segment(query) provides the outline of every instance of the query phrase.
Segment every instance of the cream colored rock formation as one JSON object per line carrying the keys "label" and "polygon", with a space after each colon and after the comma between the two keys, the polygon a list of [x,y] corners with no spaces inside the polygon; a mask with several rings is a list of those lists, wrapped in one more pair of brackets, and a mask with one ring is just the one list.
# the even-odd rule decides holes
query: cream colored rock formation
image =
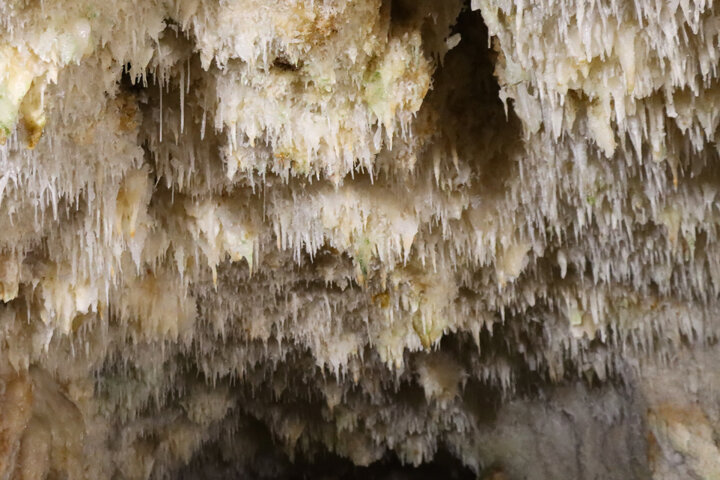
{"label": "cream colored rock formation", "polygon": [[285,478],[295,467],[340,457],[360,467],[393,458],[408,465],[426,464],[442,450],[483,479],[720,479],[720,238],[720,164],[716,139],[720,115],[720,14],[712,0],[116,0],[0,0],[0,464],[0,479]]}

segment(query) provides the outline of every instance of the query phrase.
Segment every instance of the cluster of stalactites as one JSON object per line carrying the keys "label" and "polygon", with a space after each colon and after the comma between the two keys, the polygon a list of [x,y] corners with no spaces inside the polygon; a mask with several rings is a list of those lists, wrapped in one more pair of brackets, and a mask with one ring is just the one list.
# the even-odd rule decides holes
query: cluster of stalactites
{"label": "cluster of stalactites", "polygon": [[[709,2],[585,2],[407,1],[290,0],[268,8],[266,1],[15,1],[0,4],[0,210],[7,226],[0,230],[0,396],[13,412],[0,425],[0,476],[25,467],[23,456],[37,444],[54,451],[60,447],[46,439],[80,435],[66,462],[97,458],[97,466],[135,479],[172,472],[225,430],[247,432],[248,416],[261,420],[290,456],[324,447],[363,465],[379,459],[390,449],[408,464],[428,461],[442,444],[478,472],[496,452],[484,442],[466,442],[480,430],[492,438],[506,438],[504,419],[495,430],[485,427],[485,413],[531,385],[571,382],[601,383],[618,377],[631,385],[653,361],[668,362],[682,345],[705,346],[715,342],[720,274],[716,237],[716,54],[720,28]],[[599,403],[616,413],[589,423],[603,433],[637,406],[609,391]],[[52,461],[36,468],[70,472],[70,466]],[[585,393],[562,401],[578,411]],[[117,447],[89,455],[111,439]],[[50,412],[66,412],[57,426]]]}

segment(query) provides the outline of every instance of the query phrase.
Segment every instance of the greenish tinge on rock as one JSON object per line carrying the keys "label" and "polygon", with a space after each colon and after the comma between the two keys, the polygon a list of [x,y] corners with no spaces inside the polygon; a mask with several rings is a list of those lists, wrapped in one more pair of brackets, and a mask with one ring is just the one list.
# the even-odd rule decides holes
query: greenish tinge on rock
{"label": "greenish tinge on rock", "polygon": [[0,479],[296,478],[298,468],[316,476],[436,475],[447,466],[447,479],[720,479],[720,216],[720,160],[716,140],[720,116],[720,16],[712,1],[591,0],[0,0]]}

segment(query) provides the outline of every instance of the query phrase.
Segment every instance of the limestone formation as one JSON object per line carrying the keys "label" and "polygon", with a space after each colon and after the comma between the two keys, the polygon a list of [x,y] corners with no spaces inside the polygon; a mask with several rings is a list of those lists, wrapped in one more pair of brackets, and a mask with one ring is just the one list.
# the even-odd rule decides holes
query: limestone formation
{"label": "limestone formation", "polygon": [[716,140],[720,117],[720,14],[709,0],[0,0],[0,479],[289,478],[300,469],[331,468],[330,479],[354,465],[370,476],[405,464],[487,479],[720,479],[720,182],[720,155]]}

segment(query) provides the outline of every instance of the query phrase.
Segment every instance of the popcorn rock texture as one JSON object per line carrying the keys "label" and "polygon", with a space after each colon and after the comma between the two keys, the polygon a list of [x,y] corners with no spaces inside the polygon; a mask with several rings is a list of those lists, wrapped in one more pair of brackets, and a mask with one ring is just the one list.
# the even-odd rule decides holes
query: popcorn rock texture
{"label": "popcorn rock texture", "polygon": [[406,466],[438,467],[446,478],[523,479],[720,479],[720,319],[720,162],[716,139],[720,118],[720,18],[712,1],[592,0],[91,0],[0,0],[0,401],[0,479],[284,478],[325,465],[331,478],[353,470],[369,477]]}

